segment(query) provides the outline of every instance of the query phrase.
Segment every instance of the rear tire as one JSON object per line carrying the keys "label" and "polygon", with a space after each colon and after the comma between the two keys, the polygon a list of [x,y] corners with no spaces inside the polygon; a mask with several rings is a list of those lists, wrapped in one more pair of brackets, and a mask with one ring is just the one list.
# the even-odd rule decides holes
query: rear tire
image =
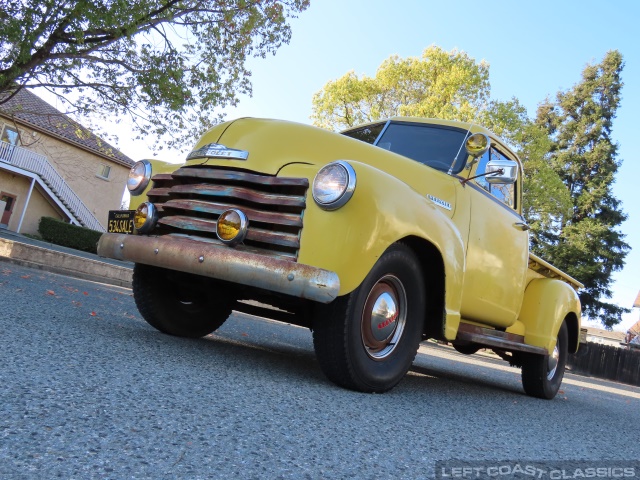
{"label": "rear tire", "polygon": [[523,387],[526,393],[531,396],[544,399],[553,399],[556,395],[560,387],[564,374],[568,353],[568,332],[566,324],[563,322],[558,333],[556,345],[552,355],[522,354],[522,381]]}
{"label": "rear tire", "polygon": [[425,314],[425,284],[417,257],[408,247],[402,244],[394,244],[383,254],[359,287],[351,293],[338,298],[328,305],[317,305],[314,317],[313,336],[315,351],[322,370],[329,379],[340,386],[361,392],[383,392],[392,388],[404,377],[414,360],[422,336]]}
{"label": "rear tire", "polygon": [[[151,326],[166,334],[182,337],[195,338],[206,336],[221,326],[230,315],[235,302],[225,291],[202,288],[204,283],[199,281],[192,275],[178,273],[155,267],[139,264],[135,264],[133,275],[133,294],[136,305],[142,316]],[[191,282],[177,281],[173,275],[185,277],[195,281]]]}

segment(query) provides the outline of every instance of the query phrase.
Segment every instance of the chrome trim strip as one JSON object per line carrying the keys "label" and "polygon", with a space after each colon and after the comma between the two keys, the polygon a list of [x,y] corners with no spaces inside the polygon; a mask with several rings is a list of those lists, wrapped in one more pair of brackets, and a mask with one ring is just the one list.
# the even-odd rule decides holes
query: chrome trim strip
{"label": "chrome trim strip", "polygon": [[437,205],[447,210],[452,210],[452,208],[451,204],[441,199],[430,194],[427,194],[427,198],[428,198]]}
{"label": "chrome trim strip", "polygon": [[324,303],[329,303],[337,297],[340,289],[339,276],[334,272],[307,265],[251,253],[243,252],[224,246],[184,239],[106,233],[102,235],[98,243],[98,254],[103,257],[129,261],[165,268],[251,286]]}

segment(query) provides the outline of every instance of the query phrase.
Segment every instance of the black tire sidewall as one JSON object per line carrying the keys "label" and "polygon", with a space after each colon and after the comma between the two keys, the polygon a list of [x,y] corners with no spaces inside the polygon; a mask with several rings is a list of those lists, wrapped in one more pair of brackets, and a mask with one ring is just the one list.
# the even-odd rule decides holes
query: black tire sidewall
{"label": "black tire sidewall", "polygon": [[134,273],[133,291],[136,304],[144,319],[152,326],[162,332],[171,335],[189,338],[199,338],[207,335],[214,331],[222,325],[231,312],[231,302],[215,292],[211,294],[224,299],[220,301],[207,300],[201,309],[195,312],[190,312],[181,307],[175,297],[174,285],[163,273],[162,269],[145,265],[135,264]]}
{"label": "black tire sidewall", "polygon": [[558,333],[557,341],[557,345],[559,349],[559,356],[558,363],[554,377],[550,380],[546,379],[546,375],[544,377],[546,381],[545,386],[545,392],[549,398],[555,397],[561,385],[564,375],[568,354],[568,330],[565,322],[564,321]]}
{"label": "black tire sidewall", "polygon": [[559,357],[556,371],[552,379],[547,379],[548,367],[548,356],[531,354],[525,357],[522,369],[522,382],[526,393],[531,396],[546,399],[553,399],[556,395],[561,385],[565,370],[568,354],[568,331],[566,323],[564,321],[559,330],[557,338],[557,344],[559,351]]}
{"label": "black tire sidewall", "polygon": [[[386,251],[354,293],[347,314],[346,336],[347,348],[357,381],[367,389],[378,391],[388,390],[398,383],[406,373],[414,360],[423,330],[425,306],[424,280],[417,259],[408,247],[396,245]],[[366,351],[362,338],[361,327],[361,319],[366,300],[373,286],[385,275],[394,275],[402,284],[406,292],[407,302],[407,313],[405,327],[397,346],[389,356],[379,360],[371,358]]]}

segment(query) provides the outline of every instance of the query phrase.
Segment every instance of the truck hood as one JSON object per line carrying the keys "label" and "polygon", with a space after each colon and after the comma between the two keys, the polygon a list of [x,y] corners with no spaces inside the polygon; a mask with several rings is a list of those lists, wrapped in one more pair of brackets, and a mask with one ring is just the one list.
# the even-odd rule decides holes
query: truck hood
{"label": "truck hood", "polygon": [[195,158],[188,161],[186,165],[217,165],[252,170],[267,174],[276,175],[283,166],[294,163],[314,165],[318,167],[337,160],[353,160],[369,164],[402,180],[410,185],[417,178],[424,178],[427,172],[439,175],[443,174],[407,158],[349,137],[308,125],[278,120],[250,118],[243,118],[218,125],[203,135],[194,147],[192,152],[212,144],[221,144],[228,148],[247,152],[247,159],[221,158]]}

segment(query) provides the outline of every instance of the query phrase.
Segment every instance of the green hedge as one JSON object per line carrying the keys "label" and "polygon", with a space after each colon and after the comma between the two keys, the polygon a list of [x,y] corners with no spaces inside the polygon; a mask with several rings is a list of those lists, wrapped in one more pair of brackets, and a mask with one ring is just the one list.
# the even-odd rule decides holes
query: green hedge
{"label": "green hedge", "polygon": [[98,241],[102,233],[94,230],[74,225],[49,217],[42,217],[40,220],[38,230],[43,240],[59,245],[67,247],[92,253],[97,253],[96,249]]}

